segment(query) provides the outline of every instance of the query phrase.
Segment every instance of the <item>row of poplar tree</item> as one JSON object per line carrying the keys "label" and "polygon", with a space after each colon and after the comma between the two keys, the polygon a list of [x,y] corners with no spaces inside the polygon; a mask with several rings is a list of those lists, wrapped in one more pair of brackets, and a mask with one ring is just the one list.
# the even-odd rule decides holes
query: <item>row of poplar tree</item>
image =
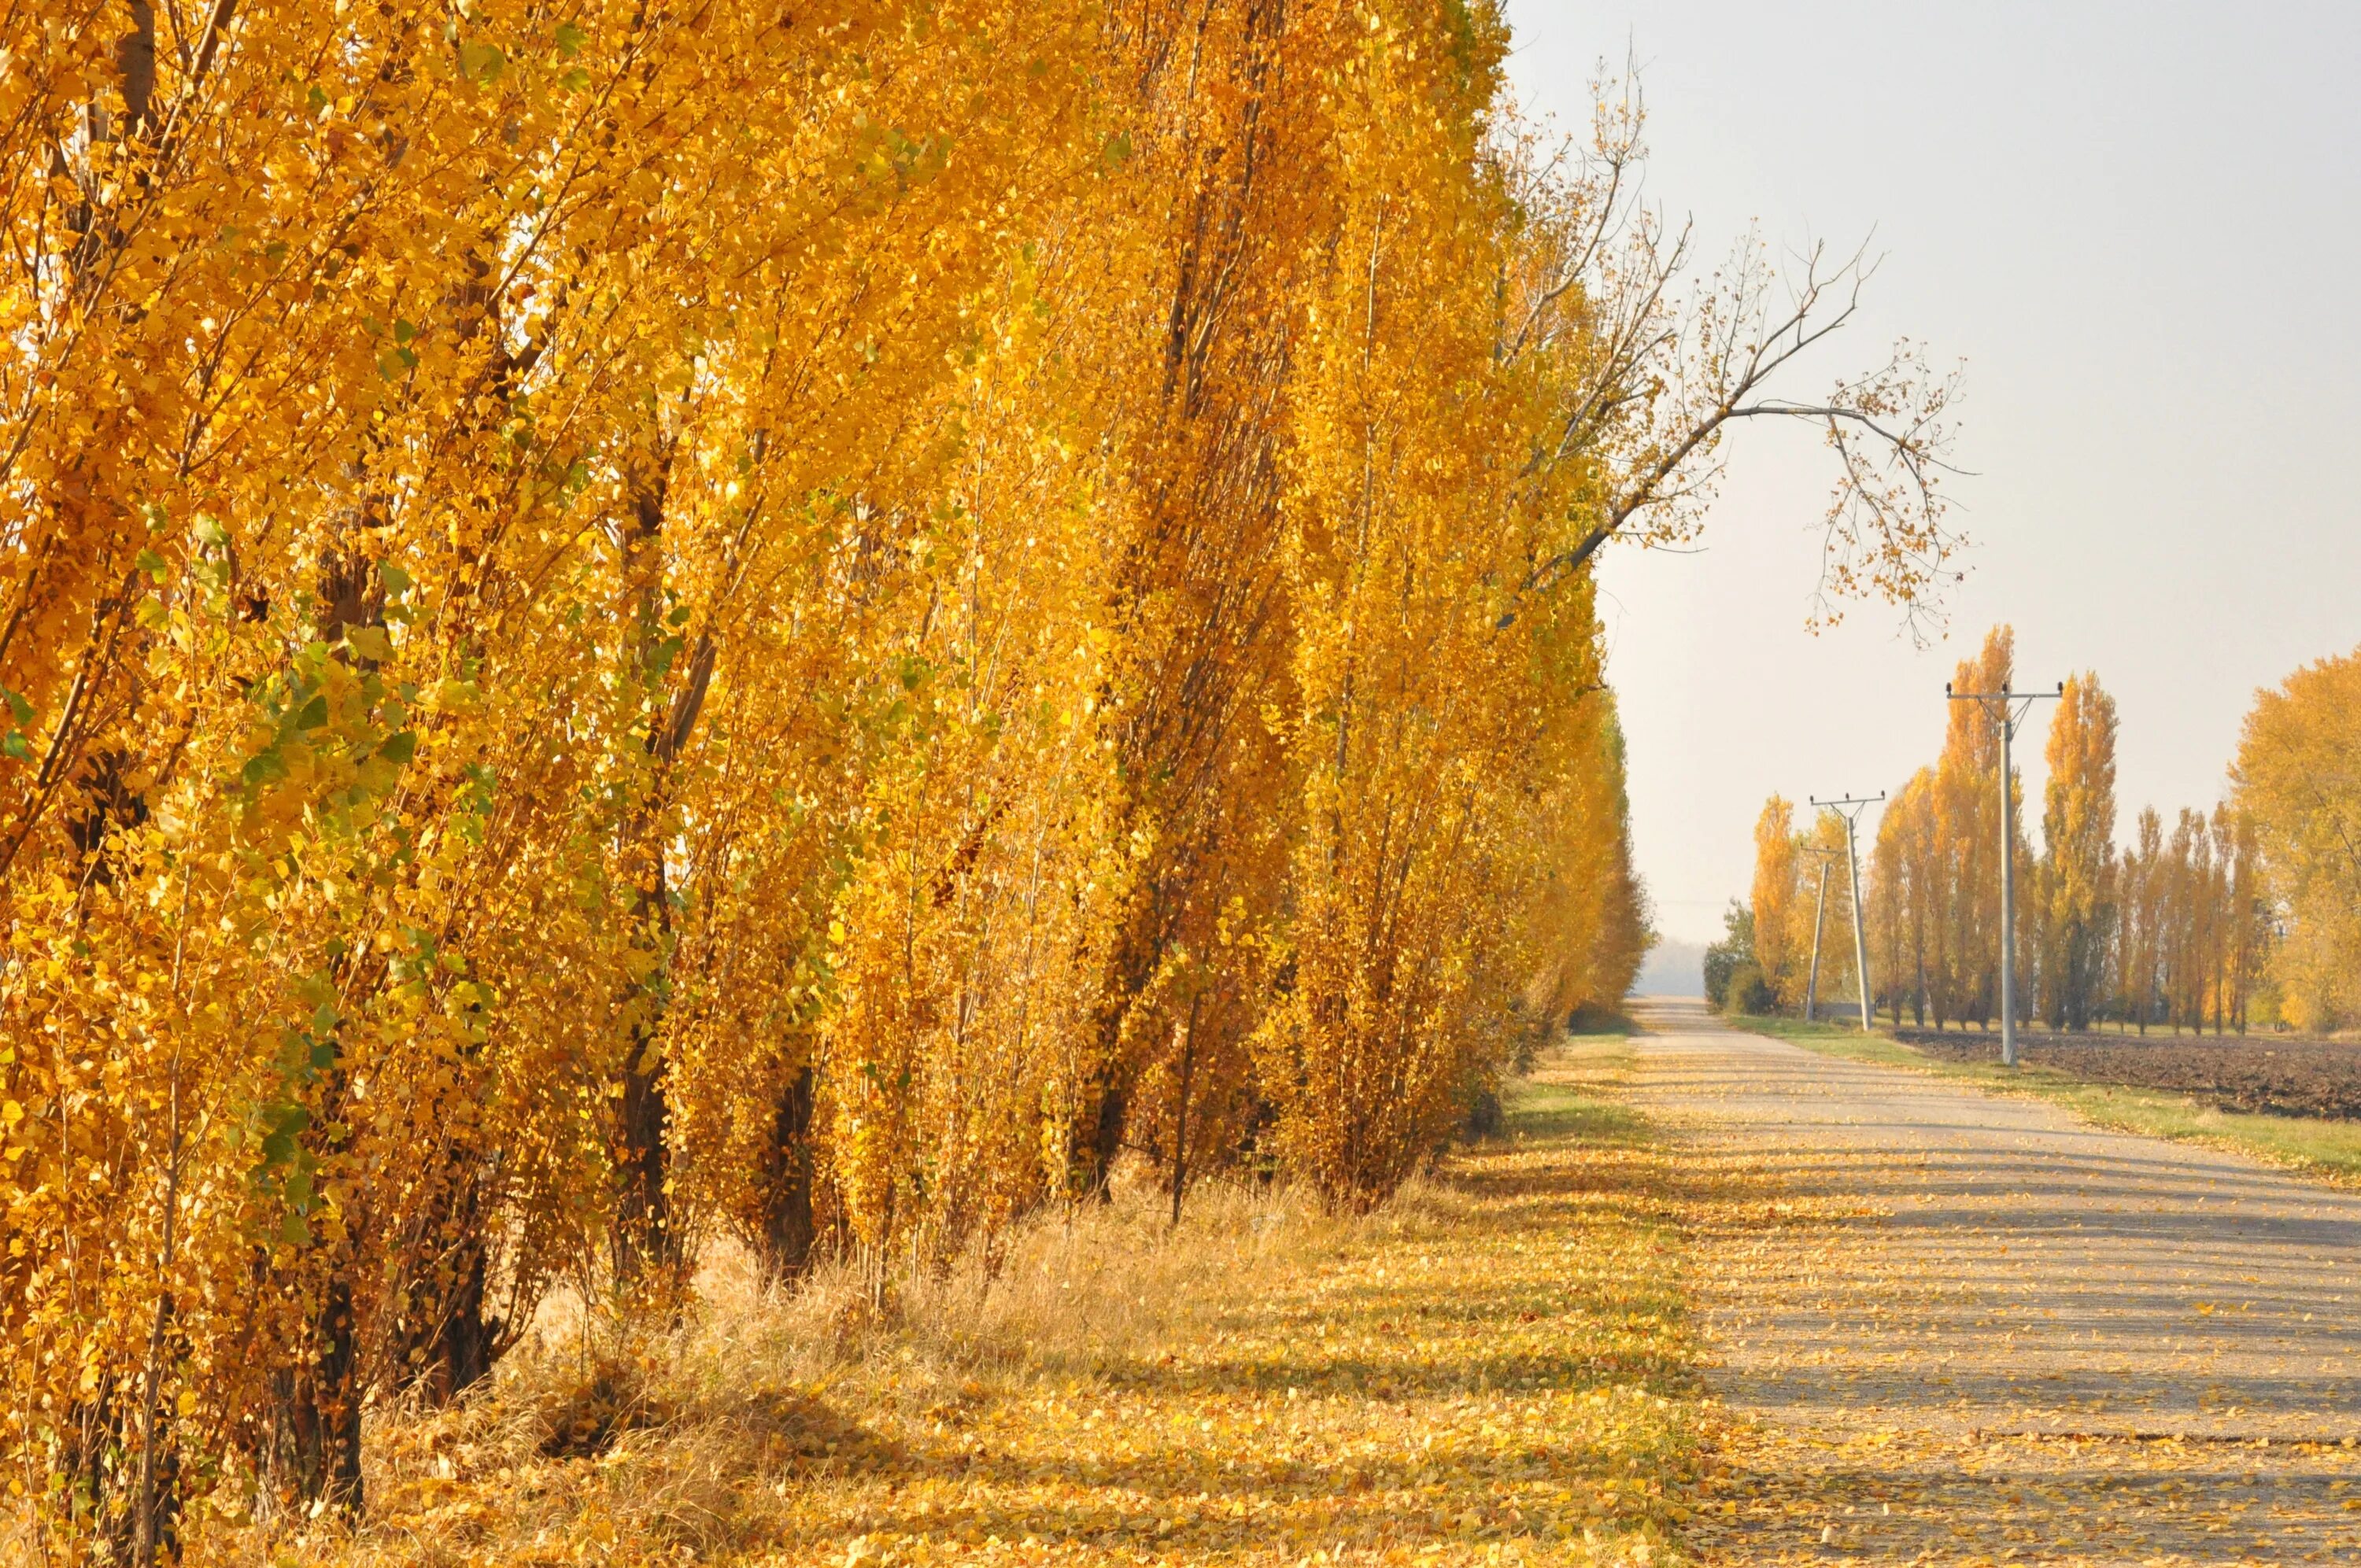
{"label": "row of poplar tree", "polygon": [[[2351,850],[2361,830],[2361,652],[2311,666],[2257,698],[2232,772],[2232,795],[2210,812],[2183,808],[2169,828],[2153,806],[2140,810],[2126,844],[2116,843],[2116,704],[2092,674],[2067,680],[2049,723],[2037,852],[2020,826],[2015,843],[2020,1020],[2080,1030],[2099,1024],[2245,1032],[2251,1023],[2326,1030],[2361,1021],[2361,865]],[[1873,1004],[1899,1023],[1989,1025],[2000,1016],[2000,740],[1994,723],[1977,705],[1955,702],[1938,762],[1912,775],[1887,805],[1864,870],[1865,927]],[[1801,1003],[1813,934],[1812,866],[1833,863],[1838,897],[1846,895],[1843,823],[1827,814],[1799,833],[1789,804],[1773,796],[1758,821],[1751,952],[1778,1004]],[[1999,627],[1957,672],[1958,690],[1998,692],[2012,680],[2013,635]],[[1857,999],[1849,913],[1841,906],[1824,936],[1823,976]],[[2018,793],[2014,822],[2026,821]]]}
{"label": "row of poplar tree", "polygon": [[1193,1179],[1245,1162],[1366,1206],[1423,1162],[1521,1041],[1586,1002],[1620,999],[1648,940],[1587,564],[1712,443],[1667,400],[1659,296],[1610,321],[1628,139],[1601,171],[1520,134],[1501,102],[1506,29],[1489,7],[1407,3],[732,5],[113,0],[0,18],[0,1465],[54,1552],[145,1563],[196,1527],[197,1508],[358,1509],[364,1410],[396,1393],[444,1401],[484,1376],[553,1286],[665,1303],[709,1238],[736,1235],[785,1277],[827,1248],[928,1261],[1137,1171],[1177,1213]]}

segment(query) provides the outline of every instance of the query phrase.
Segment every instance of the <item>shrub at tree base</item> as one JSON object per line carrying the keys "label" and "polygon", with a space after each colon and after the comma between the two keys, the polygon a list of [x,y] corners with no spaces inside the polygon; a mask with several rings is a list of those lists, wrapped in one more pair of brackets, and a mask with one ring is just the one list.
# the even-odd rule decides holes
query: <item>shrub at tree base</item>
{"label": "shrub at tree base", "polygon": [[1718,1012],[1725,1010],[1731,977],[1741,966],[1753,963],[1754,922],[1751,906],[1733,899],[1724,915],[1725,938],[1708,947],[1703,959],[1703,982],[1708,1006]]}
{"label": "shrub at tree base", "polygon": [[1750,961],[1739,964],[1732,970],[1726,986],[1723,1010],[1733,1016],[1769,1016],[1778,1012],[1778,1003],[1759,966]]}

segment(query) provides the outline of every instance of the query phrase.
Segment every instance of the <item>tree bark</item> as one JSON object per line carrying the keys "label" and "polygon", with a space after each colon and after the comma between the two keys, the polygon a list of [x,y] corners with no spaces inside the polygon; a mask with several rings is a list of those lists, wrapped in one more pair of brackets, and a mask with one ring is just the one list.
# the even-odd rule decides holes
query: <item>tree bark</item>
{"label": "tree bark", "polygon": [[814,1166],[810,1133],[816,1105],[817,1078],[808,1065],[791,1077],[776,1098],[772,1136],[765,1149],[764,1207],[761,1243],[766,1272],[774,1280],[792,1280],[808,1269],[817,1236],[813,1201]]}

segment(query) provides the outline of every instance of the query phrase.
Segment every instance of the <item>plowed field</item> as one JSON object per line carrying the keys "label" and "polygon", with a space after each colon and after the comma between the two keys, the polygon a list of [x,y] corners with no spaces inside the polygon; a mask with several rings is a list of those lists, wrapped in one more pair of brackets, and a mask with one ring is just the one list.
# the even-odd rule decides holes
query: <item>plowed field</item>
{"label": "plowed field", "polygon": [[[2018,1035],[2022,1060],[2084,1080],[2184,1093],[2228,1111],[2361,1121],[2361,1047],[2328,1041],[2276,1036],[2070,1036],[2027,1032]],[[1930,1055],[1958,1061],[1998,1061],[1999,1035],[1904,1029],[1895,1037]]]}

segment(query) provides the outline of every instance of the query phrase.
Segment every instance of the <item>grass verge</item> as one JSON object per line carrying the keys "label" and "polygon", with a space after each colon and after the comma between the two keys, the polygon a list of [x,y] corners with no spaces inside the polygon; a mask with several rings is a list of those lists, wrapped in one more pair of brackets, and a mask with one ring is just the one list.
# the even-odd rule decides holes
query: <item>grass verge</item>
{"label": "grass verge", "polygon": [[1858,1028],[1784,1018],[1734,1019],[1733,1025],[1843,1058],[1911,1069],[1975,1084],[1991,1091],[2031,1095],[2058,1104],[2098,1125],[2229,1149],[2343,1186],[2361,1187],[2361,1123],[2222,1111],[2180,1094],[2079,1080],[2053,1069],[2026,1064],[2011,1070],[1993,1063],[1956,1062],[1927,1054],[1883,1034],[1862,1035]]}
{"label": "grass verge", "polygon": [[1612,1098],[1629,1045],[1608,1035],[1568,1041],[1508,1091],[1504,1135],[1456,1154],[1376,1214],[1336,1217],[1285,1190],[1203,1190],[1177,1233],[1160,1224],[1152,1193],[1046,1218],[986,1261],[917,1279],[841,1269],[787,1294],[765,1289],[734,1259],[707,1270],[692,1316],[673,1332],[640,1337],[561,1332],[513,1354],[487,1395],[455,1411],[372,1420],[369,1522],[357,1531],[206,1531],[192,1563],[1306,1563],[1633,1564],[1673,1562],[1697,1463],[1698,1412],[1682,1289],[1682,1213],[1648,1126]]}

